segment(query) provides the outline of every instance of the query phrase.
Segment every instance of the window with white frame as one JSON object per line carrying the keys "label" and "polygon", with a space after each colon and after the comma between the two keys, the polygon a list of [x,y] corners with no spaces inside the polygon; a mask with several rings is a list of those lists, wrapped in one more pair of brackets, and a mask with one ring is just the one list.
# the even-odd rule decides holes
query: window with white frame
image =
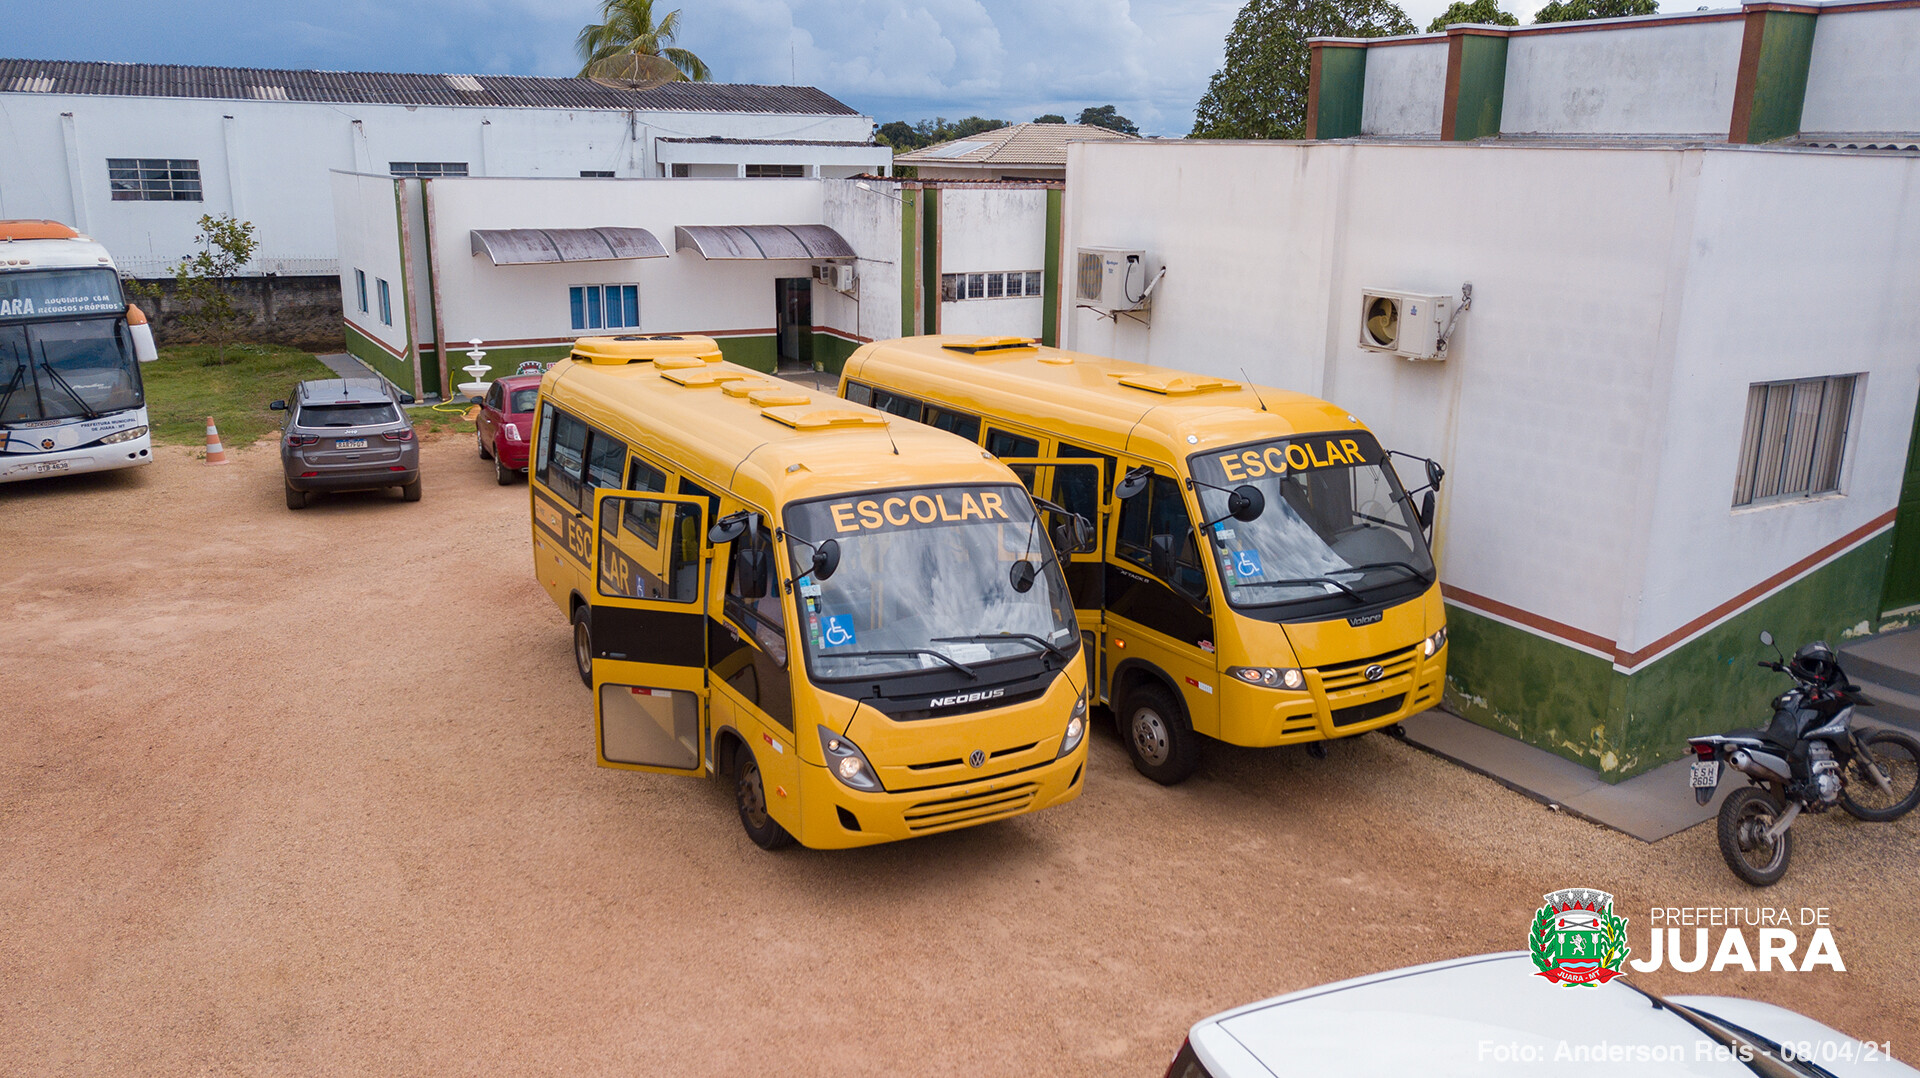
{"label": "window with white frame", "polygon": [[468,175],[468,162],[403,162],[395,161],[390,163],[390,176],[406,178],[434,178],[446,176],[464,177]]}
{"label": "window with white frame", "polygon": [[632,284],[575,285],[569,288],[569,302],[571,327],[576,330],[639,328],[639,311],[637,285]]}
{"label": "window with white frame", "polygon": [[941,280],[941,298],[944,303],[972,299],[992,299],[1042,295],[1043,282],[1041,271],[995,271],[997,272],[943,274]]}
{"label": "window with white frame", "polygon": [[615,172],[612,170],[580,170],[579,174],[581,178],[615,178]]}
{"label": "window with white frame", "polygon": [[363,314],[368,312],[369,308],[367,278],[365,270],[355,269],[355,275],[358,311]]}
{"label": "window with white frame", "polygon": [[1841,376],[1755,384],[1750,387],[1739,467],[1732,500],[1735,507],[1838,492],[1851,411],[1858,375]]}
{"label": "window with white frame", "polygon": [[748,164],[744,166],[746,178],[805,178],[805,166],[796,164]]}
{"label": "window with white frame", "polygon": [[107,159],[112,201],[189,201],[198,202],[203,200],[199,161],[188,159]]}
{"label": "window with white frame", "polygon": [[389,326],[393,325],[389,283],[384,279],[376,278],[380,321],[384,324]]}

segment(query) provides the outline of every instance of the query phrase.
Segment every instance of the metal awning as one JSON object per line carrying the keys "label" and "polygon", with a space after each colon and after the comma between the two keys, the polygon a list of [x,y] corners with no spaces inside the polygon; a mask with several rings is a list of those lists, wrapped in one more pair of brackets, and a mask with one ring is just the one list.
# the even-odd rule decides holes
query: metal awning
{"label": "metal awning", "polygon": [[676,226],[676,250],[692,249],[707,260],[769,259],[853,259],[856,253],[841,235],[827,225],[690,226]]}
{"label": "metal awning", "polygon": [[511,229],[471,231],[471,252],[476,256],[485,253],[496,266],[668,257],[668,251],[646,228],[599,227],[575,229]]}

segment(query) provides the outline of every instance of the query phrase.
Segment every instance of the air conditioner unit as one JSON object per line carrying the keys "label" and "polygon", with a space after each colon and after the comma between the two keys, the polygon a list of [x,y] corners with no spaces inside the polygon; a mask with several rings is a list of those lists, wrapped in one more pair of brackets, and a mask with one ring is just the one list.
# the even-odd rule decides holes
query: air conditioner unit
{"label": "air conditioner unit", "polygon": [[1076,304],[1107,311],[1129,311],[1144,308],[1150,301],[1149,285],[1153,282],[1142,250],[1099,247],[1081,247],[1076,250]]}
{"label": "air conditioner unit", "polygon": [[1453,301],[1451,297],[1368,288],[1362,294],[1358,344],[1364,349],[1394,354],[1410,360],[1431,360],[1444,358],[1444,337]]}
{"label": "air conditioner unit", "polygon": [[856,286],[855,267],[850,263],[816,263],[812,268],[813,278],[841,292],[850,294],[854,292]]}

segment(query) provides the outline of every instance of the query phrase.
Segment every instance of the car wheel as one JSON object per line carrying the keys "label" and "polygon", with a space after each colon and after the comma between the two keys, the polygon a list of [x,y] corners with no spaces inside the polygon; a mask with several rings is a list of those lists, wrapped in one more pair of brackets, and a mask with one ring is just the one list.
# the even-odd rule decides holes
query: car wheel
{"label": "car wheel", "polygon": [[735,752],[735,782],[736,804],[743,827],[754,843],[765,850],[777,850],[793,843],[793,836],[768,814],[765,788],[761,773],[752,750],[742,744]]}
{"label": "car wheel", "polygon": [[512,485],[518,477],[517,470],[508,468],[501,463],[497,457],[494,458],[497,485]]}
{"label": "car wheel", "polygon": [[480,459],[485,460],[490,460],[494,459],[495,455],[489,448],[480,432],[476,429],[476,440]]}
{"label": "car wheel", "polygon": [[304,509],[308,503],[308,493],[294,489],[289,482],[285,489],[286,505],[291,510],[297,510]]}
{"label": "car wheel", "polygon": [[413,482],[403,485],[401,489],[403,500],[409,502],[417,502],[421,500],[422,486],[420,478],[416,478]]}
{"label": "car wheel", "polygon": [[573,648],[578,673],[582,681],[587,687],[592,688],[592,658],[593,654],[590,621],[590,607],[583,604],[575,609],[572,618]]}
{"label": "car wheel", "polygon": [[1187,778],[1197,766],[1199,755],[1198,735],[1193,732],[1179,703],[1165,687],[1156,682],[1147,682],[1130,691],[1117,712],[1120,736],[1137,771],[1161,785],[1175,785]]}

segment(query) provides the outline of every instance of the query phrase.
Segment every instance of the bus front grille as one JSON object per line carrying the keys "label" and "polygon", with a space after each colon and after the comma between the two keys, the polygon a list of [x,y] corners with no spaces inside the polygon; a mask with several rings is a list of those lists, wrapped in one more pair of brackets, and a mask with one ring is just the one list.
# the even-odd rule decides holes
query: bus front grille
{"label": "bus front grille", "polygon": [[979,822],[1022,812],[1029,806],[1037,794],[1038,786],[1033,783],[1024,783],[968,796],[921,802],[911,807],[903,814],[909,829],[915,832],[947,827],[963,823]]}
{"label": "bus front grille", "polygon": [[1334,709],[1331,714],[1332,722],[1336,727],[1351,725],[1388,715],[1399,709],[1405,699],[1405,694],[1399,694],[1355,706]]}
{"label": "bus front grille", "polygon": [[[1417,647],[1366,659],[1318,667],[1324,691],[1329,694],[1378,684],[1400,677],[1411,675],[1417,663]],[[1366,677],[1366,671],[1377,665],[1381,671],[1380,675],[1371,680]]]}

